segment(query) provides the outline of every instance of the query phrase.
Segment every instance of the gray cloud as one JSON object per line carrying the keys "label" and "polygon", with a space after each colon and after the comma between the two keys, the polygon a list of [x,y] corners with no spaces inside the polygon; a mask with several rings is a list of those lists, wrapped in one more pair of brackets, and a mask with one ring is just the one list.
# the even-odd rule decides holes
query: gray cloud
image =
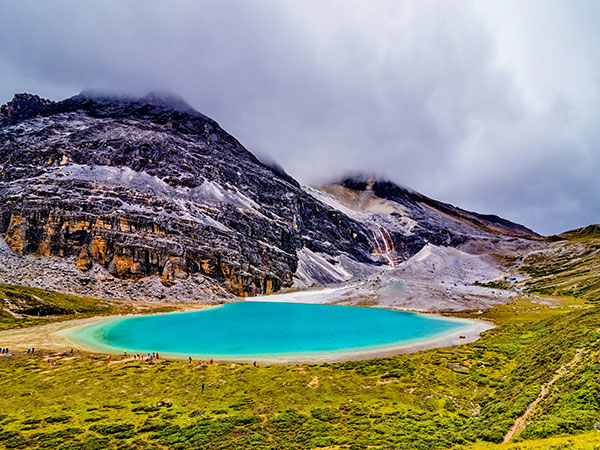
{"label": "gray cloud", "polygon": [[490,2],[306,1],[174,1],[100,2],[80,1],[0,3],[0,102],[8,101],[15,92],[27,91],[58,100],[88,87],[139,93],[153,89],[174,91],[202,112],[216,119],[250,150],[278,161],[290,174],[307,183],[321,183],[358,169],[378,173],[433,197],[484,213],[496,213],[548,234],[600,221],[600,132],[595,122],[600,108],[600,43],[592,18],[599,7],[581,2],[566,9],[563,2],[494,3]]}

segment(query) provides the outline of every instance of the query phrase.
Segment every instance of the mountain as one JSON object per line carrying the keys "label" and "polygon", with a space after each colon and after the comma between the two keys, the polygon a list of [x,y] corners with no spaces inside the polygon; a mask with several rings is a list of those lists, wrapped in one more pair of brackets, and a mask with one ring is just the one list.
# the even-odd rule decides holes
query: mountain
{"label": "mountain", "polygon": [[[354,176],[326,186],[321,187],[320,191],[330,195],[316,195],[318,199],[344,212],[363,223],[372,223],[372,234],[376,236],[384,235],[385,239],[380,245],[381,249],[389,248],[392,257],[403,260],[417,253],[427,243],[446,246],[456,247],[474,239],[493,239],[499,236],[538,239],[539,235],[527,228],[494,215],[484,215],[464,210],[449,204],[440,202],[389,181],[361,176]],[[319,193],[319,189],[312,192]]]}
{"label": "mountain", "polygon": [[0,246],[0,280],[108,297],[205,299],[270,293],[288,287],[335,283],[371,275],[386,267],[393,267],[419,253],[425,245],[481,247],[497,241],[534,241],[539,238],[533,231],[500,218],[472,213],[431,199],[388,181],[355,177],[318,189],[302,186],[278,166],[261,162],[215,122],[175,96],[152,94],[140,98],[111,96],[87,91],[59,103],[22,93],[0,108],[0,232],[6,245]]}

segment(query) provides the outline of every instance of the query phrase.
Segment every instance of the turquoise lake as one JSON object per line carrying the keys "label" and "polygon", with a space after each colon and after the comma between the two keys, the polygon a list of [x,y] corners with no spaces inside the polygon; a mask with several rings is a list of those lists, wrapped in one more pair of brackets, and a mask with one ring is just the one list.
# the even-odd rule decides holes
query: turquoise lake
{"label": "turquoise lake", "polygon": [[371,308],[312,304],[261,302],[248,301],[228,304],[205,310],[190,312],[119,318],[84,327],[71,332],[68,337],[85,347],[112,352],[157,352],[166,356],[189,356],[206,359],[210,358],[235,360],[262,359],[304,355],[311,356],[335,353],[347,353],[412,344],[421,341],[443,336],[469,326],[470,321],[401,311]]}

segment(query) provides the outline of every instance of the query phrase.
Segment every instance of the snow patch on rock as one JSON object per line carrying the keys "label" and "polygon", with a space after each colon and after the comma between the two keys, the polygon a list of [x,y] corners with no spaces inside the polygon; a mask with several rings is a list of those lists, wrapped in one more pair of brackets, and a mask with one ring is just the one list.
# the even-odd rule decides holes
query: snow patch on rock
{"label": "snow patch on rock", "polygon": [[42,176],[50,179],[77,180],[87,181],[105,186],[122,186],[142,192],[162,195],[167,196],[172,196],[176,194],[176,190],[159,178],[155,176],[148,175],[147,173],[135,171],[128,167],[94,166],[76,164],[72,164],[68,166],[59,168]]}

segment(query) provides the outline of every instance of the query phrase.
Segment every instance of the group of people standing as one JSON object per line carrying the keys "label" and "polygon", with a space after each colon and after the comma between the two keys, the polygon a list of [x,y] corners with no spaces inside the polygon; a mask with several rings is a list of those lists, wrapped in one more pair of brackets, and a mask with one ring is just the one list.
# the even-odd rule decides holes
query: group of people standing
{"label": "group of people standing", "polygon": [[[133,354],[133,355],[134,360],[147,361],[152,361],[155,359],[159,361],[160,357],[159,353],[155,352],[151,353],[147,353],[145,356],[143,353],[138,352]],[[126,349],[124,353],[126,356],[127,354]]]}
{"label": "group of people standing", "polygon": [[[211,358],[209,361],[211,368],[214,364],[214,359]],[[188,363],[192,363],[192,356],[188,357]],[[198,365],[201,365],[202,361],[200,360],[198,360]]]}

